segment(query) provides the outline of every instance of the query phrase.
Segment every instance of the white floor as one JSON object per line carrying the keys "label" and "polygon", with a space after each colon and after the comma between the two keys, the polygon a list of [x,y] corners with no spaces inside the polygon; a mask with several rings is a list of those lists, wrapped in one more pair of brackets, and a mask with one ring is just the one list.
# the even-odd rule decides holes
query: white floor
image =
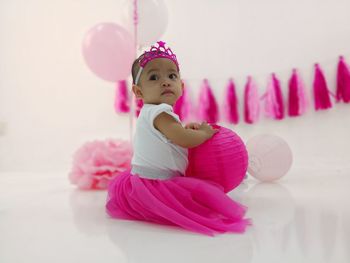
{"label": "white floor", "polygon": [[131,262],[135,263],[180,262],[235,262],[239,263],[258,262],[321,262],[350,263],[350,172],[335,169],[327,171],[295,169],[279,182],[272,184],[261,184],[250,178],[238,189],[229,194],[249,207],[248,216],[252,218],[254,224],[244,235],[226,234],[217,236],[213,238],[187,232],[180,229],[138,222],[121,221],[108,218],[104,210],[106,191],[79,191],[69,183],[65,174],[36,174],[0,173],[0,263],[36,262],[89,262],[118,263]]}

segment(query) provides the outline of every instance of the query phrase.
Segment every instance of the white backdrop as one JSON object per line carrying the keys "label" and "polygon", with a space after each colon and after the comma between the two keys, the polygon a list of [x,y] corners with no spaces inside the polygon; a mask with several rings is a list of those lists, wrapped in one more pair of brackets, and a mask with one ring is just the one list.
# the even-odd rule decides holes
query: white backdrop
{"label": "white backdrop", "polygon": [[[129,117],[115,114],[113,109],[114,85],[99,79],[89,71],[84,62],[81,53],[81,42],[86,31],[96,24],[102,22],[122,22],[123,2],[116,0],[63,0],[57,1],[33,0],[29,1],[13,0],[0,0],[0,122],[7,124],[0,138],[0,171],[29,171],[34,172],[59,171],[68,172],[73,152],[83,143],[89,140],[111,138],[129,139]],[[350,1],[342,0],[267,0],[263,1],[255,0],[216,1],[204,0],[165,0],[169,10],[169,25],[162,39],[166,41],[176,53],[180,62],[183,78],[187,80],[195,101],[201,79],[207,77],[211,83],[220,105],[227,79],[232,76],[236,82],[241,106],[243,105],[241,97],[246,77],[250,73],[256,80],[262,93],[265,89],[268,75],[275,71],[282,82],[284,94],[287,95],[286,84],[293,67],[299,68],[310,94],[313,75],[313,64],[318,61],[324,70],[331,90],[335,90],[335,73],[338,56],[343,54],[350,63],[350,23],[348,17]],[[349,167],[350,105],[338,104],[332,109],[324,112],[315,112],[312,107],[305,116],[293,119],[289,118],[279,122],[265,119],[254,125],[247,125],[242,122],[234,128],[245,141],[252,136],[261,133],[274,133],[286,139],[292,148],[295,158],[294,167],[308,167],[321,170],[341,170]]]}

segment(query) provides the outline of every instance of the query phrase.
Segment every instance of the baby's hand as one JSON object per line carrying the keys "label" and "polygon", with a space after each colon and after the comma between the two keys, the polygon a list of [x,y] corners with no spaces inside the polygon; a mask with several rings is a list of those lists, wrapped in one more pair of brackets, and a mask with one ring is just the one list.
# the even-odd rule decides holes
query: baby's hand
{"label": "baby's hand", "polygon": [[193,123],[189,123],[185,125],[185,129],[191,129],[198,130],[200,126],[200,125],[201,124],[197,123],[191,122]]}
{"label": "baby's hand", "polygon": [[203,131],[207,137],[207,139],[211,138],[217,131],[218,133],[218,129],[215,129],[207,123],[206,122],[202,122],[202,124],[200,125],[198,130]]}

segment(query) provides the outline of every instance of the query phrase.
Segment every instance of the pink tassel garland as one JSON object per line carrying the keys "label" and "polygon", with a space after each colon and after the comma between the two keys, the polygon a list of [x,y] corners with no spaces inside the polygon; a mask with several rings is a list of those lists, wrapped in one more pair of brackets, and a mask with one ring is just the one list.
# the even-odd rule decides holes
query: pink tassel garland
{"label": "pink tassel garland", "polygon": [[265,112],[268,117],[278,120],[280,120],[284,118],[284,105],[282,93],[279,81],[274,73],[272,73],[271,78],[268,85],[266,94],[265,95]]}
{"label": "pink tassel garland", "polygon": [[226,92],[224,108],[225,116],[228,123],[238,124],[239,120],[238,107],[238,102],[235,89],[235,85],[232,79],[230,79],[227,87]]}
{"label": "pink tassel garland", "polygon": [[316,62],[315,67],[315,75],[313,84],[314,96],[315,110],[324,110],[332,107],[332,105],[329,94],[330,93],[327,86],[326,80],[322,71],[319,65]]}
{"label": "pink tassel garland", "polygon": [[185,86],[183,92],[182,96],[178,99],[173,108],[174,108],[174,112],[179,116],[181,121],[187,121],[190,119],[191,115],[191,101],[189,91],[187,86]]}
{"label": "pink tassel garland", "polygon": [[137,99],[135,96],[135,113],[136,117],[138,117],[140,113],[141,109],[143,105],[143,103],[142,99]]}
{"label": "pink tassel garland", "polygon": [[126,113],[130,111],[129,103],[128,90],[127,84],[125,80],[121,80],[116,83],[115,97],[114,108],[116,113]]}
{"label": "pink tassel garland", "polygon": [[350,72],[349,68],[344,59],[342,55],[341,57],[340,55],[337,70],[337,80],[336,97],[336,101],[338,102],[342,101],[346,103],[350,103]]}
{"label": "pink tassel garland", "polygon": [[244,114],[245,122],[249,124],[252,124],[258,121],[259,117],[260,110],[260,106],[259,104],[260,102],[258,94],[258,89],[251,76],[248,76],[248,78],[247,82],[245,86],[244,101]]}
{"label": "pink tassel garland", "polygon": [[198,115],[199,120],[202,121],[206,121],[209,123],[216,123],[218,120],[218,108],[217,103],[213,94],[211,88],[207,79],[204,79],[202,88],[201,88],[199,100]]}
{"label": "pink tassel garland", "polygon": [[308,105],[305,93],[305,87],[303,82],[297,70],[293,69],[292,75],[289,81],[288,110],[288,115],[292,117],[297,116],[303,115],[306,111]]}

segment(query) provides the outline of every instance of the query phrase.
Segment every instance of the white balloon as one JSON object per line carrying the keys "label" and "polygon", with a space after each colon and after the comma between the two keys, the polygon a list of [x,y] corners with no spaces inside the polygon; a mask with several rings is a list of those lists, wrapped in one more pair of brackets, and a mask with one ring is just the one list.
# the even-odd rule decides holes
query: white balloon
{"label": "white balloon", "polygon": [[[165,31],[167,27],[168,23],[168,11],[166,6],[163,0],[137,0],[137,15],[138,19],[137,28],[137,44],[140,46],[148,46],[158,41]],[[131,31],[129,32],[134,32],[133,22],[134,20],[134,1],[128,1],[124,2],[123,9],[122,17],[123,24]]]}
{"label": "white balloon", "polygon": [[247,147],[249,163],[248,166],[248,173],[257,179],[261,181],[271,181],[276,180],[280,178],[286,174],[289,170],[292,164],[293,159],[292,152],[288,144],[281,138],[277,136],[273,135],[267,135],[263,134],[254,137],[248,140],[246,145]]}

